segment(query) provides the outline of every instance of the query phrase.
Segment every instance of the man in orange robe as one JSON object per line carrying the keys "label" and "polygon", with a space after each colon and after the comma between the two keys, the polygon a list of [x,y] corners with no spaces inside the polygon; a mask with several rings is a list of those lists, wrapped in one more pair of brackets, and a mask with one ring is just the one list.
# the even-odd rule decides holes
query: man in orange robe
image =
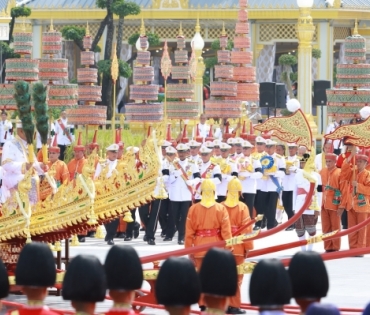
{"label": "man in orange robe", "polygon": [[[322,229],[323,233],[328,233],[337,230],[341,230],[341,211],[338,211],[338,207],[340,203],[341,196],[340,181],[340,176],[341,170],[336,167],[336,163],[337,157],[334,153],[326,153],[325,156],[326,167],[321,170],[320,173],[322,179],[323,193],[323,202],[321,206],[321,213]],[[324,247],[327,252],[331,252],[340,250],[341,241],[340,238],[324,241]]]}
{"label": "man in orange robe", "polygon": [[[54,139],[53,145],[48,148],[49,156],[49,160],[47,164],[49,171],[52,167],[55,171],[54,179],[58,188],[63,183],[69,181],[69,172],[67,166],[63,161],[59,160],[60,153],[60,149],[57,144],[56,135]],[[41,200],[45,200],[47,196],[52,194],[52,188],[46,178],[43,178],[40,184],[40,196]]]}
{"label": "man in orange robe", "polygon": [[[228,211],[231,228],[231,232],[235,233],[238,229],[246,224],[251,220],[248,207],[242,202],[238,201],[242,193],[242,184],[238,178],[234,178],[228,183],[226,200],[222,203]],[[230,297],[228,311],[227,309],[227,314],[245,314],[246,312],[240,308],[241,302],[241,296],[240,291],[244,275],[239,273],[238,278],[238,287],[235,296]],[[253,249],[253,240],[242,244],[234,245],[233,255],[234,255],[237,265],[241,265],[248,254],[249,250]],[[251,225],[242,231],[243,234],[247,234],[252,232],[252,225]]]}
{"label": "man in orange robe", "polygon": [[84,155],[85,153],[85,148],[86,147],[81,144],[81,132],[80,132],[77,145],[73,147],[74,153],[74,157],[67,165],[70,176],[70,180],[74,180],[77,176],[78,174],[82,174],[82,171],[83,167],[87,162],[87,160]]}
{"label": "man in orange robe", "polygon": [[[344,191],[344,199],[346,199],[346,204],[350,206],[348,212],[348,226],[349,228],[362,222],[368,218],[370,211],[370,172],[366,170],[368,158],[365,154],[355,154],[356,150],[353,150],[348,158],[343,162],[341,174],[341,179],[351,183],[352,188]],[[349,235],[349,249],[366,247],[366,227]],[[351,162],[355,156],[355,166]],[[340,206],[340,211],[344,211],[344,208]]]}

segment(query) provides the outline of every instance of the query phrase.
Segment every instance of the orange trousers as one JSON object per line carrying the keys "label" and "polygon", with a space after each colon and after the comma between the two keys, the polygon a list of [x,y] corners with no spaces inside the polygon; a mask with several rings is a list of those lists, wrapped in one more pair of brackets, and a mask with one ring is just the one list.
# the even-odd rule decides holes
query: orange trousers
{"label": "orange trousers", "polygon": [[370,247],[370,225],[369,223],[366,227],[366,247]]}
{"label": "orange trousers", "polygon": [[[237,291],[235,295],[235,296],[229,298],[229,304],[230,306],[240,308],[241,302],[241,293],[240,293],[244,275],[242,274],[238,276],[238,284]],[[197,271],[199,272],[202,262],[203,258],[195,258],[195,263]],[[242,264],[244,261],[244,257],[240,256],[234,256],[237,264],[238,265]],[[201,305],[205,305],[204,299],[203,298],[203,294],[202,294],[199,300],[198,304]]]}
{"label": "orange trousers", "polygon": [[[324,233],[328,233],[337,230],[341,231],[341,217],[337,215],[337,211],[335,210],[330,210],[322,208],[321,214],[322,228],[322,232]],[[324,249],[327,250],[332,250],[339,251],[340,249],[341,244],[341,240],[342,239],[339,238],[335,239],[324,241]]]}
{"label": "orange trousers", "polygon": [[[367,227],[365,227],[360,230],[353,233],[349,234],[349,245],[350,249],[358,248],[362,248],[366,247],[367,231]],[[368,218],[369,214],[369,213],[360,212],[356,212],[352,209],[347,212],[348,216],[348,228],[350,228],[362,222]]]}

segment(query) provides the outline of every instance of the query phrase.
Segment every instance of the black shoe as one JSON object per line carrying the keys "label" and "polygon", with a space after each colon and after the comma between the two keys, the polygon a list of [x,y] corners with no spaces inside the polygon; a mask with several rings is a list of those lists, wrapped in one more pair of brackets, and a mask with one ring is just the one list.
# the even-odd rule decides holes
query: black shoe
{"label": "black shoe", "polygon": [[180,245],[184,245],[184,241],[183,240],[179,240],[178,243]]}
{"label": "black shoe", "polygon": [[107,244],[110,245],[114,245],[115,244],[113,240],[111,239],[109,240],[108,240]]}
{"label": "black shoe", "polygon": [[160,237],[165,238],[166,236],[166,234],[162,232],[160,236]]}
{"label": "black shoe", "polygon": [[120,233],[117,233],[116,237],[119,238],[125,238],[126,236],[127,235],[123,232],[118,232]]}
{"label": "black shoe", "polygon": [[87,234],[88,237],[94,238],[95,236],[95,231],[89,231]]}
{"label": "black shoe", "polygon": [[131,241],[133,239],[130,237],[126,237],[125,236],[124,241]]}
{"label": "black shoe", "polygon": [[84,243],[86,241],[85,236],[80,236],[82,237],[78,236],[78,239],[80,243]]}
{"label": "black shoe", "polygon": [[206,306],[202,305],[199,306],[201,312],[207,311],[206,310]]}
{"label": "black shoe", "polygon": [[172,241],[172,238],[168,237],[166,237],[162,240],[165,241]]}
{"label": "black shoe", "polygon": [[334,252],[337,250],[331,249],[327,250],[324,251],[327,253]]}
{"label": "black shoe", "polygon": [[235,307],[229,306],[227,310],[226,311],[227,314],[246,314],[246,311],[242,309]]}
{"label": "black shoe", "polygon": [[292,225],[288,227],[284,230],[287,231],[291,231],[295,229],[296,228]]}
{"label": "black shoe", "polygon": [[139,231],[145,231],[145,228],[143,226],[142,229],[141,227]]}
{"label": "black shoe", "polygon": [[104,241],[108,241],[108,239],[107,234],[104,239]]}
{"label": "black shoe", "polygon": [[156,244],[154,240],[155,239],[149,239],[147,243],[149,244],[147,245],[156,245]]}
{"label": "black shoe", "polygon": [[260,226],[256,226],[252,229],[255,231],[259,230],[262,228]]}
{"label": "black shoe", "polygon": [[144,235],[143,240],[144,242],[148,241],[147,237],[148,236]]}
{"label": "black shoe", "polygon": [[140,224],[136,222],[135,221],[134,232],[133,230],[133,235],[135,239],[139,236],[140,226]]}

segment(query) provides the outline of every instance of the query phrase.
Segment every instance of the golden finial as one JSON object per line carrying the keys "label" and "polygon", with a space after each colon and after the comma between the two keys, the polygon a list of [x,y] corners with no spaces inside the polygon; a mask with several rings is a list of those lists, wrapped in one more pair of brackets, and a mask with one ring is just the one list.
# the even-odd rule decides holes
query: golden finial
{"label": "golden finial", "polygon": [[197,20],[195,28],[195,32],[196,32],[200,33],[201,29],[199,21],[199,12],[197,15]]}
{"label": "golden finial", "polygon": [[115,42],[112,52],[112,58],[111,73],[112,79],[115,83],[117,81],[119,73],[119,67],[117,57],[116,49],[116,44]]}
{"label": "golden finial", "polygon": [[53,21],[53,20],[51,17],[50,27],[49,31],[52,32],[54,32]]}
{"label": "golden finial", "polygon": [[179,32],[178,36],[183,36],[182,23],[181,21],[180,24]]}
{"label": "golden finial", "polygon": [[357,17],[355,20],[355,25],[353,33],[353,35],[358,35],[358,26]]}
{"label": "golden finial", "polygon": [[225,24],[223,21],[222,33],[221,31],[221,36],[226,36],[227,34],[225,30]]}
{"label": "golden finial", "polygon": [[143,36],[147,35],[146,34],[144,22],[143,17],[142,15],[141,20],[140,35]]}
{"label": "golden finial", "polygon": [[89,36],[90,34],[88,21],[87,20],[86,29],[85,36]]}

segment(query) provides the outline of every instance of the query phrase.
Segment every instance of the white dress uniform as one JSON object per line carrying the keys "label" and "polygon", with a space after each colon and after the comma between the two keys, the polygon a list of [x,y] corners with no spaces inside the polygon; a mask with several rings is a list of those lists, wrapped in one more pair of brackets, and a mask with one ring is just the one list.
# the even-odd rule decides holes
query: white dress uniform
{"label": "white dress uniform", "polygon": [[[203,124],[199,123],[198,125],[199,135],[203,138],[203,142],[208,135],[210,130],[210,126],[207,124]],[[197,135],[193,134],[193,138],[195,138],[195,136]],[[195,129],[196,131],[196,126]]]}
{"label": "white dress uniform", "polygon": [[94,177],[95,179],[98,178],[102,170],[106,167],[108,167],[108,171],[106,175],[106,178],[110,178],[116,168],[118,160],[116,159],[112,161],[108,159],[107,159],[104,164],[103,167],[101,163],[98,163],[96,168]]}
{"label": "white dress uniform", "polygon": [[[37,149],[41,149],[42,145],[41,141],[41,137],[38,131],[36,131],[36,147]],[[51,123],[51,130],[50,128],[49,133],[50,135],[50,131],[54,131],[55,133],[55,127],[54,123]],[[53,143],[54,139],[54,135],[53,137],[52,135],[50,143]]]}
{"label": "white dress uniform", "polygon": [[[5,202],[8,197],[9,199],[11,190],[16,189],[18,184],[24,177],[25,168],[23,164],[28,163],[28,149],[27,142],[17,136],[10,141],[6,141],[3,148],[2,159],[3,174],[2,187],[2,202]],[[29,194],[31,204],[37,203],[37,190],[36,181],[34,178],[32,181],[32,186],[31,190]],[[33,166],[37,173],[37,176],[45,174],[37,161],[36,155],[34,156],[34,161]]]}
{"label": "white dress uniform", "polygon": [[[330,134],[330,133],[335,131],[340,125],[336,122],[334,122],[328,125],[325,135],[326,134]],[[338,139],[333,141],[333,146],[334,150],[341,150],[343,145],[343,141]]]}
{"label": "white dress uniform", "polygon": [[[2,121],[1,119],[0,124],[0,143],[3,144],[8,140],[10,140],[14,137],[9,132],[13,127],[12,123],[8,120]],[[6,138],[5,140],[5,136],[6,134]]]}
{"label": "white dress uniform", "polygon": [[244,156],[238,160],[239,178],[242,184],[242,193],[256,194],[257,186],[257,180],[261,179],[263,175],[260,171],[255,170],[262,170],[261,161],[251,156],[247,156],[249,157]]}
{"label": "white dress uniform", "polygon": [[[265,173],[268,175],[272,175],[278,178],[279,183],[282,187],[282,181],[285,175],[285,172],[280,170],[282,169],[286,169],[286,163],[284,157],[281,156],[275,153],[271,156],[274,160],[274,165],[276,168],[276,172],[272,173]],[[270,176],[263,176],[261,182],[261,191],[268,192],[276,192],[277,188]],[[270,155],[266,154],[266,156],[270,156]]]}
{"label": "white dress uniform", "polygon": [[200,155],[196,154],[198,155],[192,156],[191,156],[188,158],[188,162],[192,164],[194,164],[199,168],[202,163],[202,161]]}
{"label": "white dress uniform", "polygon": [[221,184],[220,182],[217,186],[216,184],[216,190],[218,198],[222,197],[220,198],[218,202],[222,199],[223,202],[226,198],[228,182],[232,179],[233,175],[237,176],[236,175],[238,172],[238,164],[233,160],[229,157],[225,159],[221,158],[221,162],[217,164],[220,168],[222,179]]}
{"label": "white dress uniform", "polygon": [[[206,162],[208,163],[201,163],[199,169],[200,174],[201,178],[207,178],[212,179],[216,186],[217,187],[221,182],[220,178],[222,178],[220,166],[210,161]],[[201,200],[201,196],[200,185],[199,185],[195,193],[195,200]],[[215,198],[216,200],[217,198],[217,189],[216,187]],[[219,177],[215,177],[216,174]],[[213,164],[213,170],[212,168],[211,164],[212,166]]]}
{"label": "white dress uniform", "polygon": [[[68,131],[73,127],[72,125],[68,125],[68,119],[59,118],[55,123],[55,134],[57,134],[57,137],[58,145],[62,145],[66,146],[71,145],[71,141],[67,136],[65,132],[59,122],[59,119],[61,122]],[[74,137],[75,136],[71,135],[72,142],[74,141]]]}

